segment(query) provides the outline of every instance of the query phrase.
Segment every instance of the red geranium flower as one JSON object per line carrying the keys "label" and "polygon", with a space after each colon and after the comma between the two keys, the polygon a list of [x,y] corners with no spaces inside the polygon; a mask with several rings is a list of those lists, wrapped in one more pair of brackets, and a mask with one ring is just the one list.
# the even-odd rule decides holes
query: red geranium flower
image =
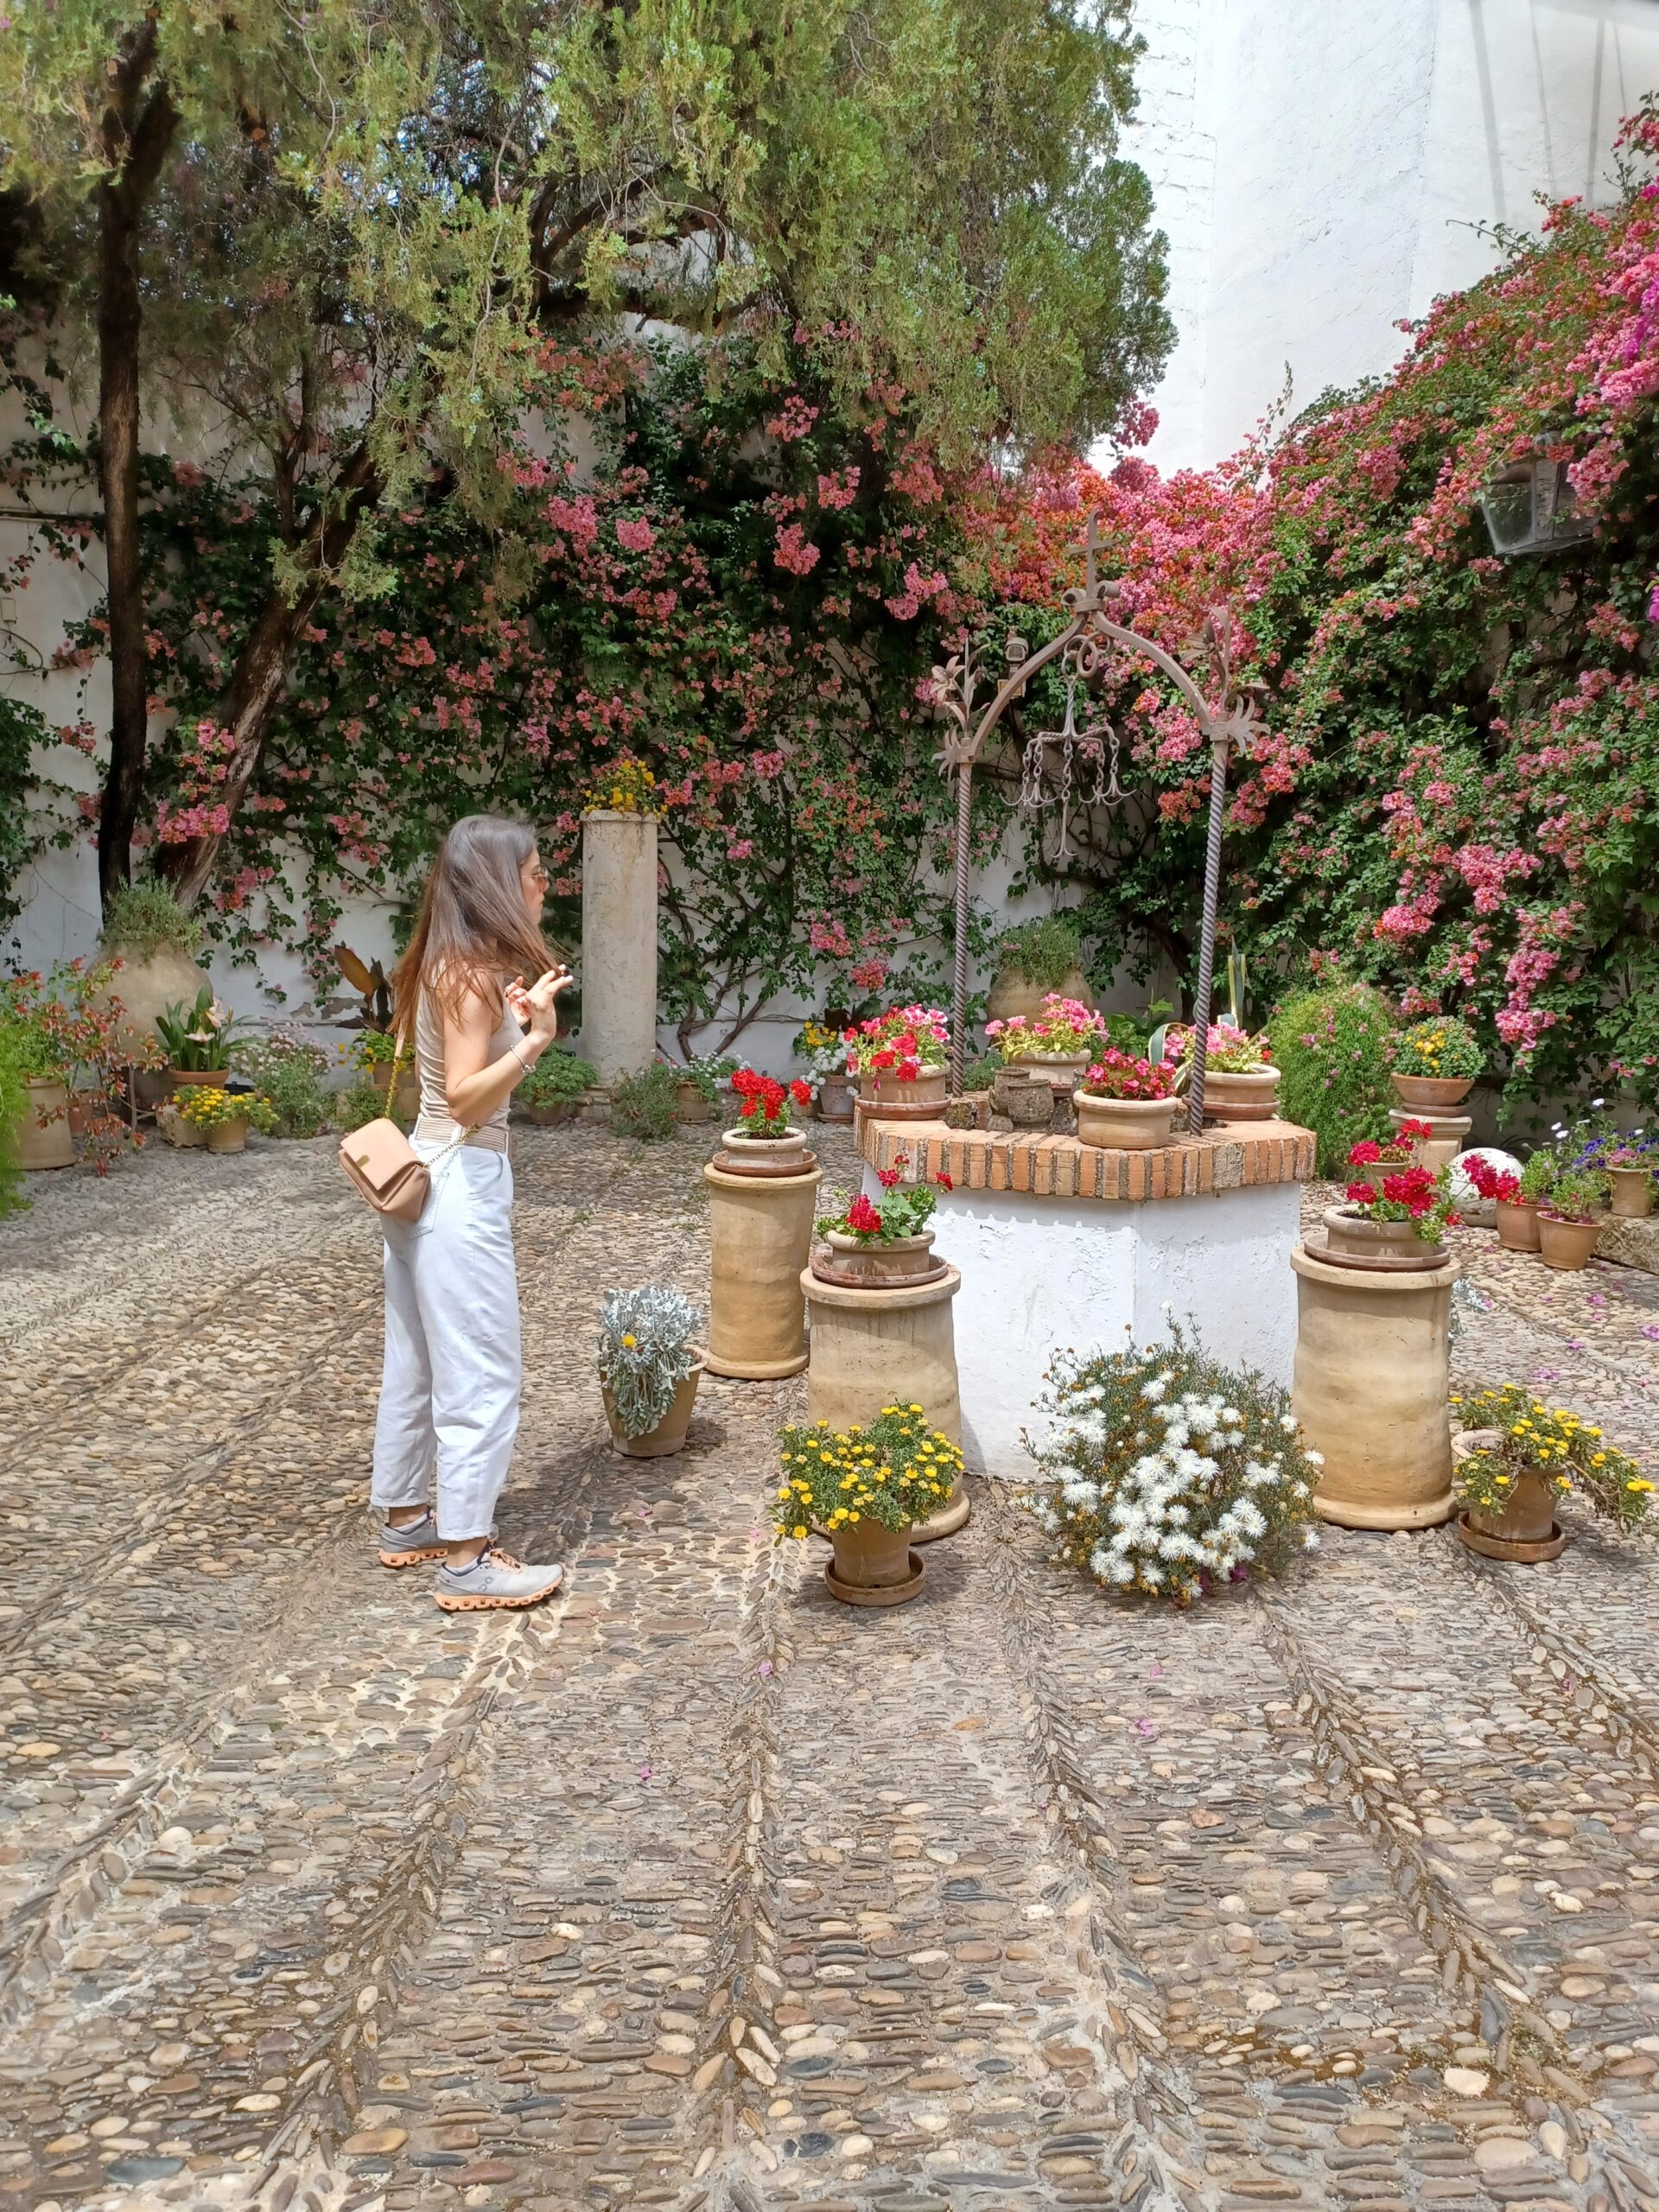
{"label": "red geranium flower", "polygon": [[1382,1147],[1374,1140],[1363,1140],[1352,1146],[1348,1155],[1348,1164],[1351,1166],[1376,1164],[1382,1157]]}
{"label": "red geranium flower", "polygon": [[861,1193],[849,1206],[846,1217],[849,1230],[860,1234],[877,1233],[881,1226],[880,1215],[868,1198]]}
{"label": "red geranium flower", "polygon": [[889,1167],[877,1171],[877,1179],[884,1189],[890,1189],[897,1186],[902,1179],[899,1169],[896,1167]]}
{"label": "red geranium flower", "polygon": [[941,1171],[933,1178],[937,1185],[948,1191],[954,1190],[954,1179],[947,1172]]}

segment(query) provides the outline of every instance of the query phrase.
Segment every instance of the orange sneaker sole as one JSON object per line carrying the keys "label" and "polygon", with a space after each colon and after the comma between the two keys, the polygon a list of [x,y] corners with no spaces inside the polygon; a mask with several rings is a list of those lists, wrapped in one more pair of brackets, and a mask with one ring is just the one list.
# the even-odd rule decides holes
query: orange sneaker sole
{"label": "orange sneaker sole", "polygon": [[498,1596],[460,1596],[441,1593],[436,1595],[435,1601],[440,1609],[451,1612],[476,1610],[524,1610],[548,1600],[560,1592],[564,1586],[563,1578],[560,1581],[526,1597],[514,1599]]}
{"label": "orange sneaker sole", "polygon": [[447,1549],[443,1545],[404,1552],[391,1553],[382,1549],[378,1554],[379,1564],[394,1571],[416,1565],[443,1560],[447,1556]]}

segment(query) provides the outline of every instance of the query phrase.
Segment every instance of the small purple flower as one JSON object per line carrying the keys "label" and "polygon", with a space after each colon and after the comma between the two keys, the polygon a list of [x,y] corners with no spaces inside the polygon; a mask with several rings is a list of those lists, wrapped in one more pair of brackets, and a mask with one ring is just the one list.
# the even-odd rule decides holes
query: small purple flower
{"label": "small purple flower", "polygon": [[639,1777],[642,1782],[652,1780],[653,1770],[648,1762],[639,1767]]}
{"label": "small purple flower", "polygon": [[1150,1739],[1155,1738],[1157,1731],[1150,1720],[1144,1716],[1137,1716],[1132,1724],[1143,1738]]}
{"label": "small purple flower", "polygon": [[763,1659],[757,1666],[757,1675],[763,1679],[770,1679],[774,1672],[772,1662],[769,1660]]}
{"label": "small purple flower", "polygon": [[1160,1662],[1154,1662],[1149,1668],[1148,1672],[1151,1678],[1161,1678],[1163,1670]]}
{"label": "small purple flower", "polygon": [[1659,1324],[1649,1323],[1642,1327],[1641,1333],[1644,1338],[1649,1341],[1659,1341]]}

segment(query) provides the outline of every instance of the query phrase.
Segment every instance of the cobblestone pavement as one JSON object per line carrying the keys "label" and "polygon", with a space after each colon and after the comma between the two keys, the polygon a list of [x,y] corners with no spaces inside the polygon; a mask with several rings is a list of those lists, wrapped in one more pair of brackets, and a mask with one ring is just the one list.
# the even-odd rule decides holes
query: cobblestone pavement
{"label": "cobblestone pavement", "polygon": [[[772,1548],[763,1527],[777,1421],[802,1407],[801,1384],[706,1383],[684,1455],[656,1464],[608,1454],[589,1361],[599,1293],[613,1281],[704,1285],[703,1132],[651,1149],[582,1128],[519,1140],[518,1224],[530,1385],[503,1535],[574,1564],[569,1600],[533,1615],[442,1618],[423,1581],[377,1568],[363,1502],[378,1344],[378,1238],[321,1144],[257,1147],[240,1160],[152,1151],[106,1181],[37,1177],[35,1210],[0,1227],[0,1412],[8,1444],[0,1613],[0,2209],[149,2205],[710,2212],[969,2212],[1123,2206],[1146,2212],[1659,2206],[1659,1706],[1656,1548],[1584,1522],[1555,1566],[1514,1570],[1473,1560],[1450,1535],[1331,1537],[1294,1580],[1173,1616],[1055,1576],[1005,1486],[976,1485],[970,1528],[931,1554],[925,1596],[896,1613],[849,1613],[827,1598],[813,1552]],[[1659,1331],[1659,1283],[1611,1268],[1556,1276],[1471,1231],[1460,1241],[1490,1309],[1465,1316],[1459,1375],[1534,1378],[1645,1453]],[[838,1133],[821,1144],[843,1179],[855,1164]]]}

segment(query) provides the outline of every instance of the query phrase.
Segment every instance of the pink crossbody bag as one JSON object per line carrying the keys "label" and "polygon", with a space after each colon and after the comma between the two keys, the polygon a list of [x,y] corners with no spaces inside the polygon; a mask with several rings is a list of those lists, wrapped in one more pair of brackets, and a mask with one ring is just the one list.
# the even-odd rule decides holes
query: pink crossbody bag
{"label": "pink crossbody bag", "polygon": [[[432,1189],[430,1166],[416,1154],[408,1137],[388,1113],[341,1138],[338,1157],[346,1175],[374,1212],[410,1224],[419,1220]],[[400,1050],[395,1057],[386,1098],[389,1109],[403,1057]],[[435,1166],[464,1140],[465,1129],[450,1141],[430,1166]]]}

